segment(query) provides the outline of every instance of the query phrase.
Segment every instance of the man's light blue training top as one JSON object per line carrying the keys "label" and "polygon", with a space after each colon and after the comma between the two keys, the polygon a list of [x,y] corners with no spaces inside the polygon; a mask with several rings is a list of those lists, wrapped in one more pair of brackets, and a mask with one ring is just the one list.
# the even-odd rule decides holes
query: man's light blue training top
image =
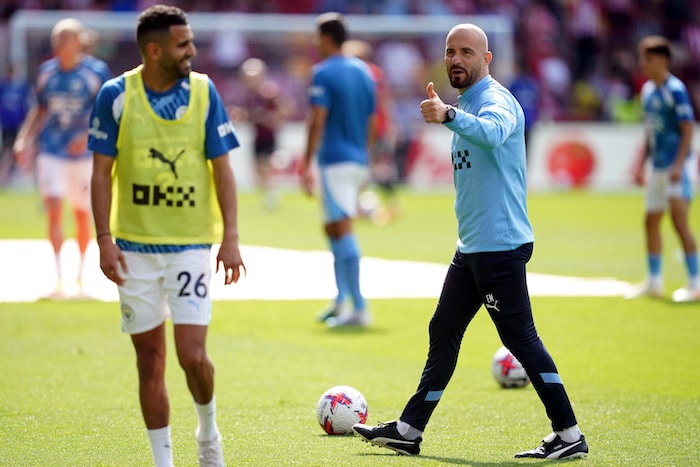
{"label": "man's light blue training top", "polygon": [[458,223],[458,250],[463,253],[509,251],[535,240],[527,214],[526,193],[526,154],[524,138],[525,119],[521,106],[508,90],[489,75],[487,75],[465,91],[459,98],[459,108],[453,121],[445,124],[453,133],[451,147],[456,194],[454,207]]}

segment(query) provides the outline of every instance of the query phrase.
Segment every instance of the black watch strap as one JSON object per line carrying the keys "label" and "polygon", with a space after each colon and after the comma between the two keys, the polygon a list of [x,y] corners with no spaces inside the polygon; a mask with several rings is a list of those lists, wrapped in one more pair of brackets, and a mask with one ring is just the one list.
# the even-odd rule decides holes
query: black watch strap
{"label": "black watch strap", "polygon": [[445,113],[445,118],[442,123],[448,123],[454,120],[456,116],[456,112],[455,108],[451,106],[447,106],[446,115]]}

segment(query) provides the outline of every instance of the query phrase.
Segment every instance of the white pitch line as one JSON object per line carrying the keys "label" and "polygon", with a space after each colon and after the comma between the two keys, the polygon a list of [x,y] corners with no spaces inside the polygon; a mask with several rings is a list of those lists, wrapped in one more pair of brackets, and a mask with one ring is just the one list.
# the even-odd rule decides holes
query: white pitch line
{"label": "white pitch line", "polygon": [[[331,299],[336,292],[332,257],[329,251],[304,251],[243,245],[241,249],[248,273],[236,284],[223,286],[223,274],[215,274],[210,287],[213,300],[274,300]],[[31,302],[52,293],[57,281],[53,253],[47,240],[1,240],[0,248],[0,302]],[[448,264],[391,260],[363,256],[361,263],[361,288],[366,298],[438,298]],[[531,296],[622,296],[629,287],[628,283],[611,278],[589,279],[541,274],[529,272],[527,277]],[[83,281],[86,293],[95,299],[107,301],[118,301],[117,287],[104,277],[99,268],[98,248],[93,240],[87,252]],[[68,240],[64,246],[61,257],[64,285],[69,293],[76,292],[77,287],[78,251],[75,241]],[[212,265],[217,251],[216,246],[212,251]]]}

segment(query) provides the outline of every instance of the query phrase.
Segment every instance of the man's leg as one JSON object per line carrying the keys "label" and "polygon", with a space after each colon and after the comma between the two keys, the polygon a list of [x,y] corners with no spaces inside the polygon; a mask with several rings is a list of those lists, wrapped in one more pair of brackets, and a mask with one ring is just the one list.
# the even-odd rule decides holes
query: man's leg
{"label": "man's leg", "polygon": [[345,233],[350,227],[341,222],[335,222],[324,225],[324,230],[329,243],[334,260],[334,271],[336,284],[338,292],[335,302],[338,311],[349,294],[349,289],[348,280],[346,276],[346,269],[342,259],[345,254],[345,246],[339,239],[341,232]]}
{"label": "man's leg", "polygon": [[663,172],[652,170],[647,183],[646,192],[644,226],[648,276],[646,283],[641,285],[638,292],[656,297],[663,296],[662,265],[662,240],[660,224],[664,213],[668,207],[668,175]]}
{"label": "man's leg", "polygon": [[92,220],[91,211],[90,188],[92,169],[92,159],[88,158],[70,162],[66,168],[67,180],[67,195],[73,208],[73,212],[76,229],[76,238],[79,249],[80,259],[77,279],[81,289],[78,293],[82,293],[82,277],[85,255],[92,236]]}
{"label": "man's leg", "polygon": [[366,311],[366,304],[360,289],[360,259],[361,253],[357,239],[352,230],[352,219],[348,218],[347,218],[325,225],[325,231],[330,241],[335,260],[335,264],[336,276],[339,288],[340,295],[349,294],[352,298],[355,312]]}
{"label": "man's leg", "polygon": [[180,365],[185,373],[188,387],[192,395],[198,419],[198,426],[196,432],[196,436],[198,443],[200,466],[223,466],[224,462],[221,439],[216,422],[216,409],[214,393],[214,367],[206,352],[206,344],[207,326],[178,324],[174,326],[175,330],[175,344]]}
{"label": "man's leg", "polygon": [[132,340],[136,353],[139,382],[139,395],[141,407],[149,438],[156,467],[173,466],[169,421],[169,401],[164,377],[166,360],[165,329],[164,323],[149,331],[132,335]]}
{"label": "man's leg", "polygon": [[48,238],[51,244],[55,257],[56,269],[60,288],[62,280],[62,274],[60,260],[61,249],[64,241],[64,237],[62,225],[62,212],[63,199],[55,197],[45,197],[43,202],[47,217],[48,225]]}
{"label": "man's leg", "polygon": [[206,352],[206,344],[207,326],[178,324],[174,326],[175,342],[179,362],[186,375],[187,384],[195,402],[199,404],[205,404],[210,402],[213,396],[214,388],[214,367]]}
{"label": "man's leg", "polygon": [[662,240],[660,226],[663,212],[648,212],[645,217],[645,239],[648,262],[648,268],[649,280],[652,282],[660,282],[661,278],[661,266]]}
{"label": "man's leg", "polygon": [[416,393],[410,398],[399,419],[420,431],[424,430],[444,391],[455,370],[458,356],[465,330],[482,304],[473,276],[463,261],[464,255],[456,253],[449,267],[437,307],[429,324],[429,348],[428,357]]}
{"label": "man's leg", "polygon": [[658,298],[663,297],[662,255],[662,242],[660,226],[661,220],[668,205],[667,187],[668,179],[667,174],[658,171],[652,170],[647,180],[646,191],[644,224],[645,246],[647,265],[647,277],[643,282],[632,287],[625,293],[625,298],[630,299],[637,298],[641,296],[649,296]]}
{"label": "man's leg", "polygon": [[482,304],[471,272],[467,270],[463,262],[463,255],[456,253],[447,273],[438,304],[429,325],[429,348],[428,357],[416,392],[407,403],[399,420],[380,424],[374,427],[357,423],[353,428],[363,439],[375,445],[391,449],[401,454],[410,455],[419,455],[423,432],[445,389],[454,372],[464,332]]}
{"label": "man's leg", "polygon": [[79,250],[80,258],[78,273],[78,282],[80,285],[81,290],[82,288],[82,277],[86,253],[89,244],[92,237],[91,231],[92,219],[90,211],[88,211],[81,209],[74,209],[74,217],[76,228],[76,239]]}
{"label": "man's leg", "polygon": [[503,343],[523,365],[541,401],[552,424],[554,434],[545,437],[543,444],[532,450],[519,453],[515,457],[553,458],[578,457],[587,455],[588,447],[578,427],[574,412],[555,364],[539,337],[534,323],[526,281],[526,264],[532,255],[532,244],[526,244],[512,251],[474,255],[476,259],[474,267],[485,306],[497,328],[500,337]]}
{"label": "man's leg", "polygon": [[485,306],[495,324],[502,342],[522,364],[545,407],[555,431],[576,425],[576,420],[570,403],[554,362],[541,341],[534,323],[526,281],[526,263],[531,256],[532,243],[509,252],[487,253],[479,254],[476,266],[479,288],[484,297]]}
{"label": "man's leg", "polygon": [[368,167],[353,163],[341,163],[321,168],[321,182],[325,224],[325,233],[331,244],[331,249],[334,255],[337,282],[339,287],[339,295],[338,300],[344,299],[344,294],[352,296],[354,307],[354,313],[349,316],[334,316],[326,322],[330,326],[336,326],[350,324],[368,325],[370,317],[365,300],[360,291],[360,251],[358,243],[352,229],[352,220],[356,216],[359,192],[362,185],[369,177]]}
{"label": "man's leg", "polygon": [[674,228],[682,245],[688,280],[687,286],[675,291],[672,296],[673,300],[678,302],[695,301],[700,300],[700,278],[698,272],[698,260],[696,242],[689,225],[688,219],[689,201],[682,198],[670,198],[670,212]]}

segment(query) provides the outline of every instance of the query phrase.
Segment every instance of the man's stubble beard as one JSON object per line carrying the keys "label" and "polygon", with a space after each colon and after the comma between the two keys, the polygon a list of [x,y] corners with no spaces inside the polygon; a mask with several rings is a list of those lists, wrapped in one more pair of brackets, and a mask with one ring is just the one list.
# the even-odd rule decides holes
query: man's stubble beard
{"label": "man's stubble beard", "polygon": [[449,77],[451,86],[456,89],[465,89],[471,86],[477,82],[480,76],[481,70],[472,71],[459,67],[460,70],[464,71],[465,75],[463,76],[454,76],[450,74]]}

